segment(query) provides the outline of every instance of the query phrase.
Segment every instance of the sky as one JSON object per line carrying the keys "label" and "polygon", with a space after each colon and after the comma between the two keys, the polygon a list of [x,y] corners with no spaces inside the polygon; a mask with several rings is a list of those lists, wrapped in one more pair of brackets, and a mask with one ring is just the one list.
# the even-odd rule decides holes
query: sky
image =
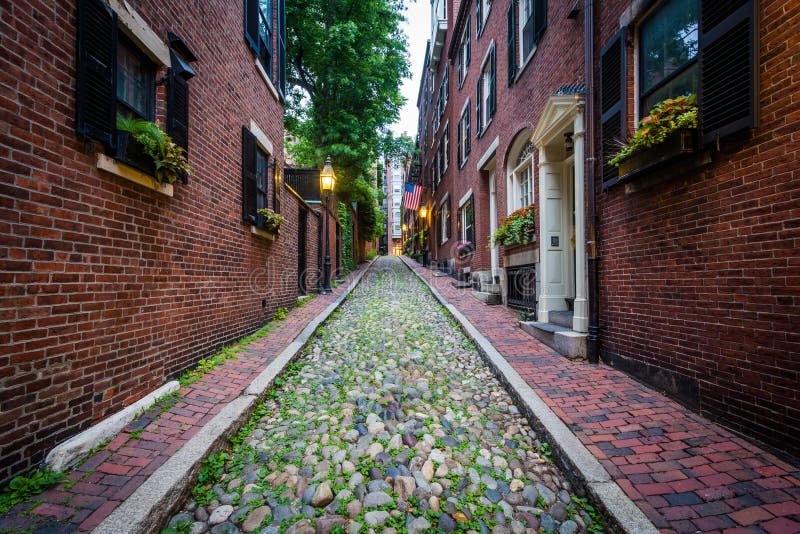
{"label": "sky", "polygon": [[408,48],[412,78],[404,79],[401,89],[402,94],[406,99],[406,103],[400,113],[400,120],[390,127],[397,136],[405,132],[414,139],[416,134],[418,114],[416,104],[420,81],[424,62],[425,48],[431,33],[430,16],[431,7],[430,0],[412,0],[407,3],[405,23],[401,26],[408,39]]}

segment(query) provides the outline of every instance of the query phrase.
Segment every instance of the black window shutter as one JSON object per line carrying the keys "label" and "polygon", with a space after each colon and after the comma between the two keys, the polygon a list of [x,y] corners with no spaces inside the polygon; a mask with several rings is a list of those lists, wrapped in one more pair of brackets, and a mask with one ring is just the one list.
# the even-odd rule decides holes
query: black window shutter
{"label": "black window shutter", "polygon": [[757,0],[740,0],[725,2],[706,0],[701,2],[699,46],[700,56],[700,80],[699,109],[701,114],[703,143],[707,143],[744,129],[756,127],[758,120],[757,90],[758,86],[758,53]]}
{"label": "black window shutter", "polygon": [[466,24],[466,56],[465,61],[467,66],[469,65],[471,58],[471,40],[470,25],[471,27],[470,21],[468,16]]}
{"label": "black window shutter", "polygon": [[476,0],[476,34],[480,34],[482,26],[482,0]]}
{"label": "black window shutter", "polygon": [[465,141],[464,156],[465,160],[471,149],[471,137],[470,139],[471,131],[471,119],[469,105],[466,109],[465,122]]}
{"label": "black window shutter", "polygon": [[482,125],[482,98],[483,94],[482,87],[485,74],[481,74],[477,80],[476,95],[476,136],[480,136]]}
{"label": "black window shutter", "polygon": [[516,59],[516,27],[515,22],[516,0],[511,0],[507,13],[507,49],[508,71],[508,86],[511,86],[514,82],[517,68]]}
{"label": "black window shutter", "polygon": [[610,165],[606,162],[619,151],[619,141],[623,139],[625,128],[625,112],[627,103],[626,86],[626,29],[624,28],[601,50],[600,65],[600,101],[601,123],[601,149],[602,177],[604,187],[609,187],[618,181],[618,171],[616,167]]}
{"label": "black window shutter", "polygon": [[180,76],[174,74],[174,69],[170,68],[169,71],[167,91],[167,133],[177,145],[183,147],[188,153],[189,88],[188,82]]}
{"label": "black window shutter", "polygon": [[259,49],[259,0],[244,0],[244,31],[245,37],[253,51],[258,53]]}
{"label": "black window shutter", "polygon": [[244,125],[242,128],[242,211],[243,219],[253,225],[257,224],[258,220],[258,192],[257,159],[256,153],[257,147],[256,138]]}
{"label": "black window shutter", "polygon": [[538,42],[545,30],[547,25],[547,0],[534,0],[534,43]]}
{"label": "black window shutter", "polygon": [[492,48],[490,55],[490,65],[489,94],[487,116],[492,117],[496,108],[496,48]]}
{"label": "black window shutter", "polygon": [[463,160],[462,141],[463,143],[463,117],[458,124],[458,130],[457,145],[458,143],[457,152],[457,159],[459,166]]}
{"label": "black window shutter", "polygon": [[76,132],[110,147],[114,145],[116,126],[116,77],[117,15],[101,0],[80,0],[78,4],[78,27],[76,103]]}

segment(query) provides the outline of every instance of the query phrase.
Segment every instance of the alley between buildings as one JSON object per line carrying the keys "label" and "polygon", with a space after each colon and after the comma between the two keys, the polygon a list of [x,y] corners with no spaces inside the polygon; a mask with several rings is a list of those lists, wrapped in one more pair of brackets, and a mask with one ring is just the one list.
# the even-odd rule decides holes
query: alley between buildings
{"label": "alley between buildings", "polygon": [[430,529],[438,531],[510,532],[543,531],[570,534],[599,527],[551,461],[549,446],[536,435],[472,344],[426,289],[397,258],[383,257],[284,375],[230,448],[208,459],[192,495],[169,525],[196,533],[263,532],[421,532]]}

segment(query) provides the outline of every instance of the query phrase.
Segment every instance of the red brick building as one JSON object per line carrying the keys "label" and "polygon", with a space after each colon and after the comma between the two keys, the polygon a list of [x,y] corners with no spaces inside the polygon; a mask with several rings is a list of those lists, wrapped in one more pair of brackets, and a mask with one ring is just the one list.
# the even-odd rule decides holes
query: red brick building
{"label": "red brick building", "polygon": [[[432,34],[418,104],[421,177],[428,190],[431,257],[441,269],[468,273],[477,296],[491,302],[491,292],[501,292],[503,304],[536,312],[536,320],[524,327],[568,356],[596,358],[636,376],[724,424],[798,456],[800,362],[798,248],[800,178],[797,173],[799,119],[796,109],[799,81],[792,75],[800,45],[789,28],[796,27],[800,13],[793,2],[764,0],[721,3],[698,0],[661,0],[560,3],[541,0],[454,2],[433,1]],[[684,144],[667,143],[628,162],[621,170],[606,163],[655,103],[683,94],[697,94],[699,128],[681,138]],[[532,203],[536,209],[536,229],[531,244],[492,248],[487,238],[509,213]],[[471,240],[473,252],[458,254],[456,244]]]}
{"label": "red brick building", "polygon": [[[209,2],[80,0],[71,2],[7,3],[2,8],[0,171],[0,391],[0,481],[39,462],[51,447],[147,394],[225,344],[255,330],[271,318],[277,308],[294,304],[302,279],[310,290],[316,285],[320,216],[283,182],[284,1]],[[134,152],[125,149],[116,128],[116,114],[156,121],[187,151],[193,172],[184,183],[158,184]],[[268,233],[257,208],[271,207],[287,218],[279,234]]]}

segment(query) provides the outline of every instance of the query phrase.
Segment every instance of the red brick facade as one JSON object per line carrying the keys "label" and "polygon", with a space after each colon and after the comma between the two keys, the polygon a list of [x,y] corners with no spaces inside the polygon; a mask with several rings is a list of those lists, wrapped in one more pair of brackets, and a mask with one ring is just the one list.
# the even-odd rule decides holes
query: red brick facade
{"label": "red brick facade", "polygon": [[[656,1],[594,3],[595,116],[585,118],[594,123],[596,152],[594,156],[598,209],[600,352],[603,360],[665,391],[690,406],[735,429],[799,456],[798,433],[800,429],[800,336],[797,332],[800,278],[798,259],[800,207],[800,178],[797,174],[798,134],[797,94],[800,81],[791,75],[800,46],[790,29],[800,23],[800,12],[788,1],[762,0],[758,9],[760,21],[758,61],[760,118],[757,128],[721,138],[719,144],[706,142],[692,166],[665,167],[604,189],[600,127],[600,58],[603,48],[626,26],[627,129],[634,129],[637,28],[650,9],[663,5]],[[490,269],[488,171],[478,169],[478,162],[495,161],[498,220],[508,213],[507,179],[521,145],[540,125],[548,98],[564,85],[584,83],[584,3],[547,2],[547,25],[533,55],[512,84],[508,85],[508,2],[493,1],[481,33],[476,33],[476,5],[448,2],[446,35],[441,59],[429,78],[426,64],[419,96],[421,173],[430,194],[432,260],[455,259],[455,268],[471,267],[473,272]],[[476,81],[490,45],[496,47],[496,110],[485,132],[476,136]],[[471,189],[475,195],[476,252],[461,262],[456,256],[458,201]],[[542,204],[538,145],[533,154],[535,203],[537,207],[536,243],[512,249],[511,253],[539,253],[546,223],[537,219]],[[457,161],[457,123],[468,98],[472,120],[471,150],[462,168]],[[466,19],[470,19],[471,59],[462,88],[458,86],[458,41]],[[444,126],[450,121],[450,162],[437,187],[433,167]],[[433,133],[439,87],[447,65],[451,88],[438,133]],[[441,219],[436,214],[445,195],[449,195],[451,211],[450,240],[440,244]],[[500,267],[507,251],[500,250]]]}
{"label": "red brick facade", "polygon": [[[282,167],[283,141],[283,104],[258,71],[255,57],[243,36],[243,3],[219,1],[193,4],[144,0],[129,3],[164,45],[169,31],[179,35],[198,59],[190,65],[197,75],[189,81],[189,162],[195,171],[186,184],[176,182],[172,198],[98,169],[91,143],[76,135],[76,62],[77,2],[10,3],[2,7],[2,52],[0,56],[0,99],[3,119],[0,134],[0,278],[3,287],[0,297],[0,411],[0,481],[39,462],[51,447],[147,394],[225,344],[263,325],[280,306],[292,306],[298,295],[298,215],[310,208],[283,186],[279,191],[280,210],[287,220],[275,241],[251,233],[251,226],[242,221],[242,128],[256,124],[271,144],[272,158]],[[308,214],[306,248],[309,290],[315,288],[318,247],[318,215]],[[156,119],[163,124],[165,110],[163,86],[158,86]]]}

